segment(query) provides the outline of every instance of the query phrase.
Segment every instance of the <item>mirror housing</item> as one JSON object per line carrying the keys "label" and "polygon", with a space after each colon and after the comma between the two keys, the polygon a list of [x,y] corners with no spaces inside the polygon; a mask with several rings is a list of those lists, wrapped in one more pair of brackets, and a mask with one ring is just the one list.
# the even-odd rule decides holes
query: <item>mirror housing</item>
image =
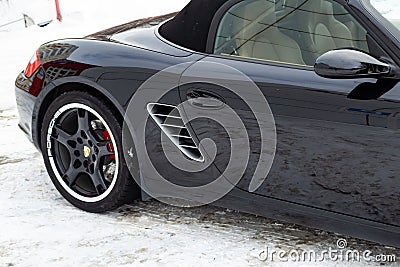
{"label": "mirror housing", "polygon": [[320,76],[325,78],[340,79],[372,78],[378,78],[391,77],[393,72],[392,69],[396,69],[395,67],[387,63],[382,62],[371,56],[363,52],[350,49],[341,49],[327,52],[318,58],[314,67],[315,72]]}

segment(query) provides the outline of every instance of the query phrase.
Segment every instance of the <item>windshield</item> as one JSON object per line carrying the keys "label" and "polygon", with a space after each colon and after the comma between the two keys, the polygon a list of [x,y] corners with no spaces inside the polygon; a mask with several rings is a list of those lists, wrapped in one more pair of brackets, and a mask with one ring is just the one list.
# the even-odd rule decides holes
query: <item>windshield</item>
{"label": "windshield", "polygon": [[[398,30],[400,30],[400,1],[398,0],[370,0],[370,4],[385,18]],[[399,32],[395,33],[391,32],[396,36],[397,35],[398,37]]]}

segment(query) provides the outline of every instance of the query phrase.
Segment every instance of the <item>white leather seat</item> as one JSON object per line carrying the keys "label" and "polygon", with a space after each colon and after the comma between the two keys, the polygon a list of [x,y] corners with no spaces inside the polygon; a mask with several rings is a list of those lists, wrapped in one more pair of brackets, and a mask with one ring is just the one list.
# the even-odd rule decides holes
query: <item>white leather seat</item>
{"label": "white leather seat", "polygon": [[317,48],[316,57],[334,49],[354,47],[353,42],[353,37],[351,31],[344,24],[337,20],[334,16],[333,7],[332,3],[322,0],[321,9],[322,13],[317,15],[316,24],[314,30],[314,40],[316,48]]}
{"label": "white leather seat", "polygon": [[328,51],[339,48],[354,47],[352,33],[346,25],[337,20],[334,15],[333,6],[331,2],[327,0],[307,0],[305,3],[304,0],[286,0],[286,5],[291,11],[294,8],[299,8],[293,14],[288,16],[289,23],[288,25],[294,30],[287,33],[294,38],[299,43],[302,53],[304,61],[309,65],[313,65],[318,57]]}
{"label": "white leather seat", "polygon": [[246,22],[242,20],[242,24],[237,26],[237,35],[232,37],[237,39],[237,52],[240,56],[288,63],[305,64],[302,58],[300,47],[292,38],[280,32],[276,26],[271,26],[276,23],[275,4],[267,0],[259,0],[248,3],[238,10],[238,14],[237,15],[247,19]]}

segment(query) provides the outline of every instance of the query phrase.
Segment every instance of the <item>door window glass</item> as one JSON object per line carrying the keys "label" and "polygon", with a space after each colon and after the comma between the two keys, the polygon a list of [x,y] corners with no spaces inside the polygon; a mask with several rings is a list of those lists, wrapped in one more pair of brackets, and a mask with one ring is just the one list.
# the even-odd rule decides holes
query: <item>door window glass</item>
{"label": "door window glass", "polygon": [[369,53],[366,37],[367,31],[346,11],[343,6],[332,0],[246,0],[237,4],[227,11],[220,23],[217,33],[214,49],[214,53],[294,64],[313,66],[318,57],[331,50],[343,48],[355,48]]}

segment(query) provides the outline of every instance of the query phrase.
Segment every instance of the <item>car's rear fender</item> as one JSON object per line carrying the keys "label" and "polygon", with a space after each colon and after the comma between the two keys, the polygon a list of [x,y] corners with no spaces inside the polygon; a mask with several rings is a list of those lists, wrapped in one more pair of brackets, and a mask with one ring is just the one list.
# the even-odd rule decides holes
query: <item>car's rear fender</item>
{"label": "car's rear fender", "polygon": [[37,97],[33,110],[32,123],[32,140],[35,146],[41,151],[40,135],[42,128],[42,124],[43,116],[54,99],[66,92],[76,90],[85,91],[99,97],[108,103],[120,117],[123,120],[124,110],[122,106],[114,97],[110,92],[96,83],[84,77],[78,76],[73,77],[69,77],[61,78],[50,83],[45,86]]}

